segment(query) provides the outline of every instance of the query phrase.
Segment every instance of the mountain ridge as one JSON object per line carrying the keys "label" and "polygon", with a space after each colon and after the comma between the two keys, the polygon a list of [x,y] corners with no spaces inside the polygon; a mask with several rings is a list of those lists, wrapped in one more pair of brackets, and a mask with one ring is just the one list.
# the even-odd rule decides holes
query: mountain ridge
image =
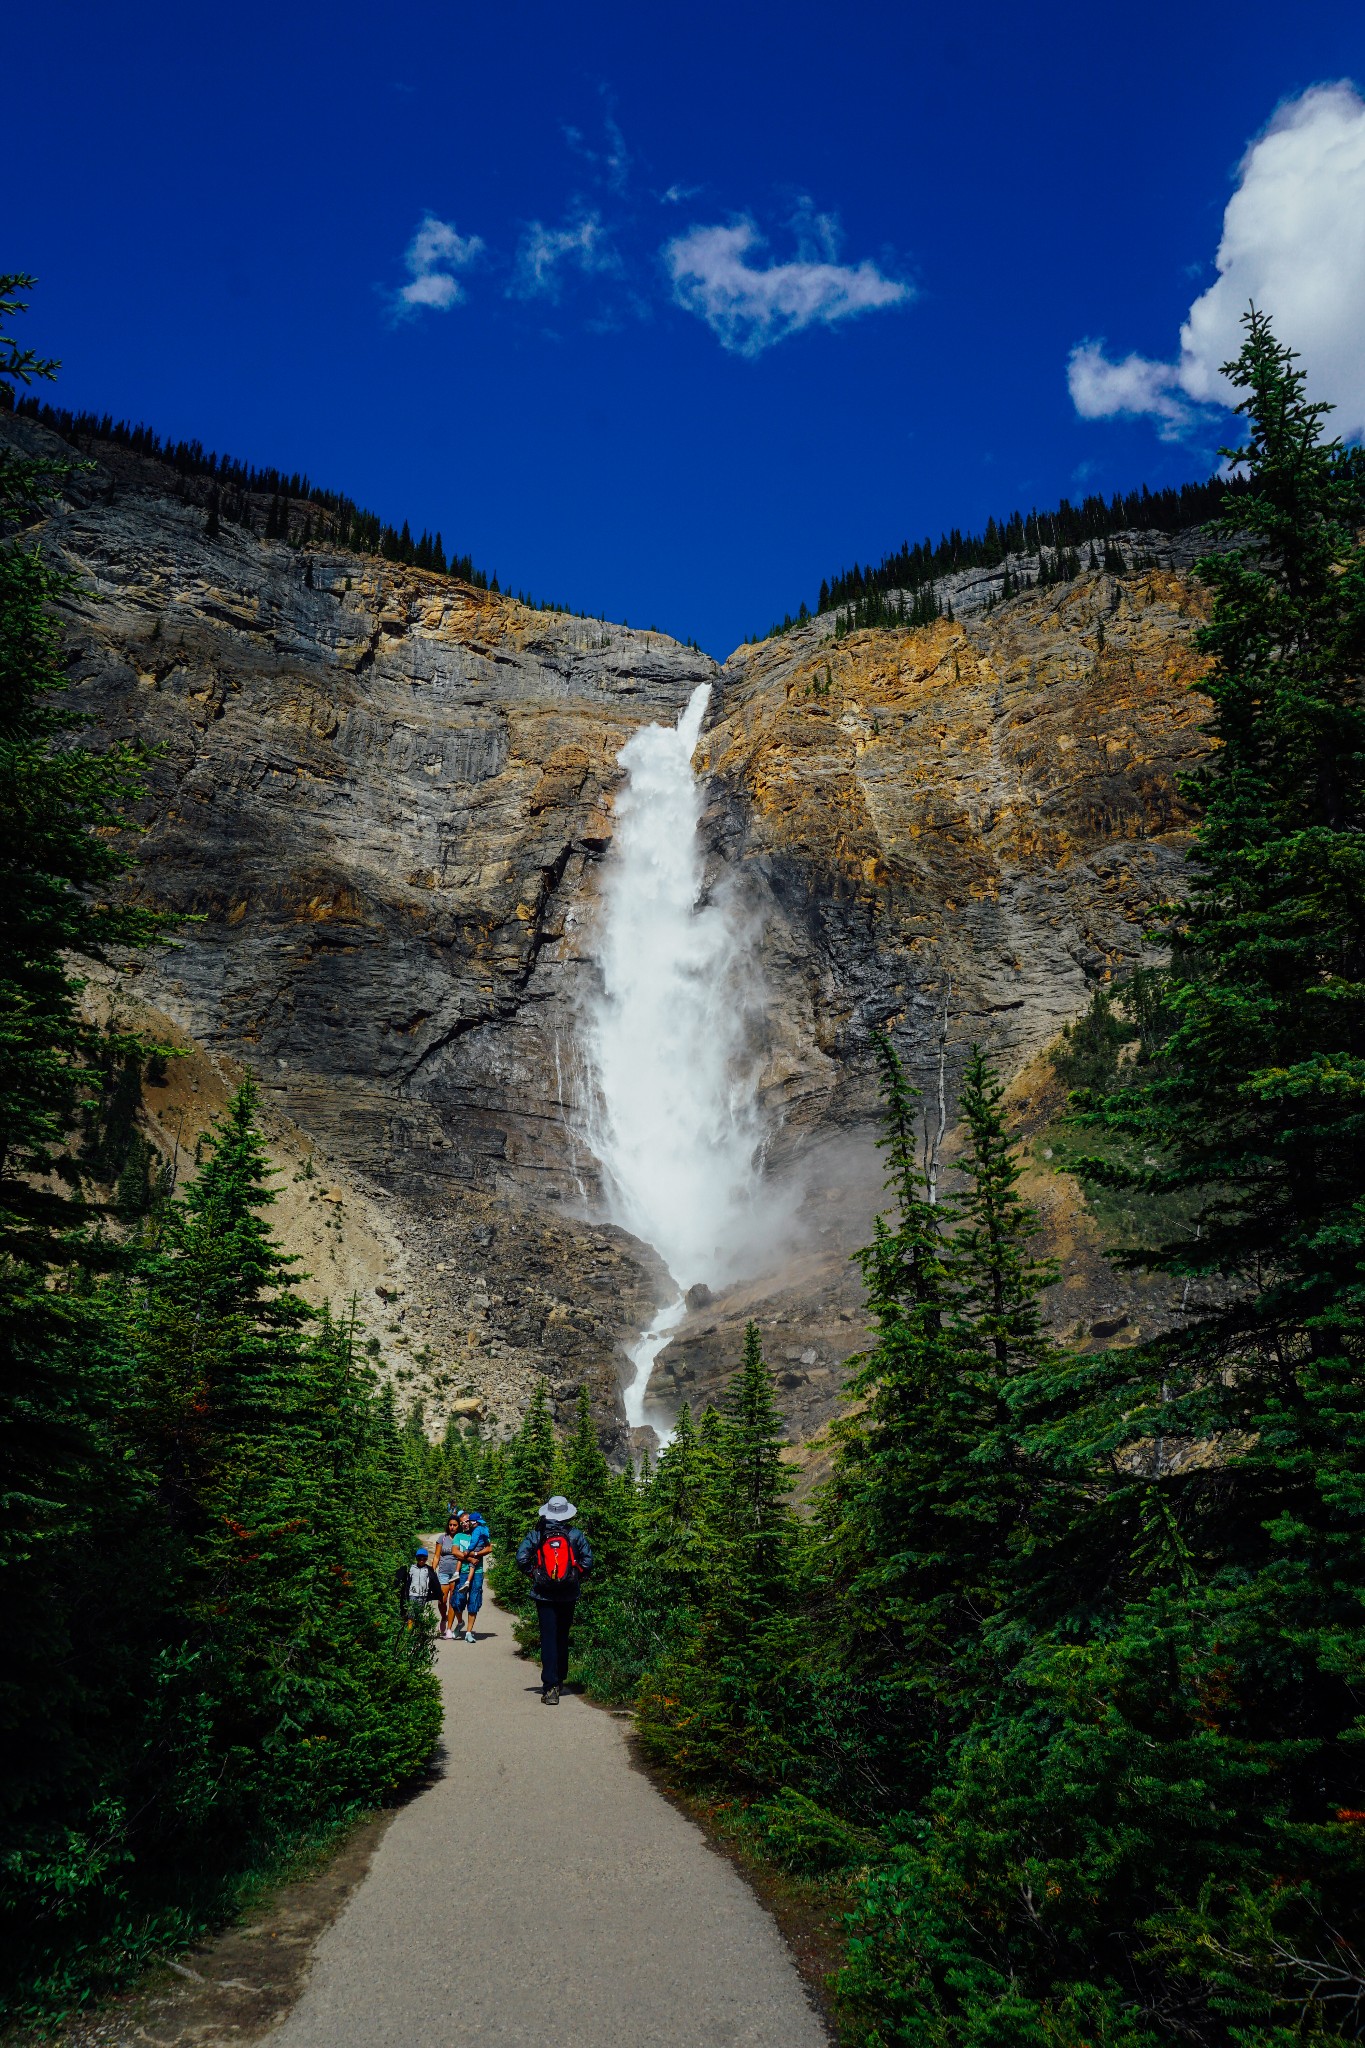
{"label": "mountain ridge", "polygon": [[[878,596],[903,599],[902,612],[930,597],[932,610],[914,624],[953,606],[958,593],[986,585],[982,608],[999,571],[1005,596],[1031,582],[1066,581],[1081,573],[1075,551],[1089,546],[1091,570],[1115,567],[1107,549],[1103,561],[1094,560],[1093,542],[1119,542],[1146,558],[1139,566],[1172,566],[1174,538],[1202,533],[1242,486],[1236,478],[1219,476],[1153,491],[1145,484],[1109,497],[1089,493],[1077,506],[1064,496],[1052,510],[989,517],[980,534],[954,527],[933,541],[905,542],[877,566],[857,564],[822,582],[814,614],[805,605],[770,630],[767,639],[825,613],[852,615]],[[406,519],[397,528],[344,494],[310,484],[309,477],[206,450],[198,440],[164,441],[155,428],[102,414],[57,407],[31,396],[19,399],[12,412],[110,468],[112,483],[120,470],[150,490],[170,471],[181,500],[201,506],[211,523],[226,517],[253,533],[302,547],[317,542],[458,578],[476,588],[504,595],[498,577],[475,568],[471,555],[445,557],[440,532],[413,539]],[[504,593],[534,609],[592,616],[559,603],[540,603],[507,585]],[[1205,544],[1202,540],[1178,551],[1189,567]],[[857,624],[893,623],[864,614]],[[0,411],[9,391],[0,386]],[[700,653],[696,640],[680,643]]]}
{"label": "mountain ridge", "polygon": [[[97,739],[138,738],[159,749],[143,809],[137,888],[161,909],[198,918],[132,985],[209,1052],[252,1067],[276,1110],[382,1221],[408,1265],[405,1326],[438,1362],[422,1373],[384,1351],[434,1403],[469,1387],[505,1428],[544,1371],[561,1417],[585,1383],[614,1456],[628,1444],[619,1393],[627,1344],[666,1289],[655,1255],[604,1221],[596,1166],[584,1139],[577,1021],[596,982],[591,933],[624,741],[644,721],[674,722],[699,682],[714,692],[697,759],[708,780],[702,829],[709,889],[729,892],[751,915],[768,1019],[755,1058],[770,1164],[798,1193],[799,1229],[771,1281],[741,1291],[785,1361],[787,1417],[804,1438],[834,1412],[861,1310],[846,1255],[865,1233],[877,1197],[871,1028],[888,1028],[915,1073],[928,1073],[945,985],[953,985],[949,1091],[972,1033],[1015,1073],[1083,1006],[1093,985],[1144,957],[1143,920],[1178,881],[1187,827],[1177,780],[1202,749],[1192,635],[1202,615],[1200,595],[1173,569],[1095,575],[913,631],[853,631],[833,644],[828,618],[717,663],[665,636],[537,610],[424,569],[208,524],[173,488],[125,490],[98,466],[70,478],[37,535],[82,586],[64,613],[73,696]],[[713,1325],[715,1355],[734,1347],[725,1304],[682,1329],[659,1363],[663,1389]],[[393,1316],[366,1275],[362,1312],[388,1343]],[[32,422],[5,416],[0,435],[61,449]]]}

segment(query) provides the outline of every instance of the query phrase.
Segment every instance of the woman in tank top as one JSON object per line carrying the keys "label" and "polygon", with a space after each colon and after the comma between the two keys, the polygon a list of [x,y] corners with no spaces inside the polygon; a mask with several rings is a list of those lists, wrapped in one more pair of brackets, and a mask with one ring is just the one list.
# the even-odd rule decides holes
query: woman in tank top
{"label": "woman in tank top", "polygon": [[459,1517],[450,1515],[446,1532],[435,1539],[433,1561],[440,1585],[441,1639],[450,1639],[452,1600],[464,1562],[465,1553],[472,1547],[474,1540],[473,1531],[461,1528]]}

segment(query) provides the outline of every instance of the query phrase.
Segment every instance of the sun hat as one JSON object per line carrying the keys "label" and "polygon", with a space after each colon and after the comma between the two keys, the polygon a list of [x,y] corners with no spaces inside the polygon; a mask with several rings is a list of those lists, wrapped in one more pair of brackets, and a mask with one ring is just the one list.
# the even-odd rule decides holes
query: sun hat
{"label": "sun hat", "polygon": [[542,1520],[565,1522],[573,1520],[577,1513],[576,1507],[562,1494],[554,1494],[539,1510],[539,1515]]}

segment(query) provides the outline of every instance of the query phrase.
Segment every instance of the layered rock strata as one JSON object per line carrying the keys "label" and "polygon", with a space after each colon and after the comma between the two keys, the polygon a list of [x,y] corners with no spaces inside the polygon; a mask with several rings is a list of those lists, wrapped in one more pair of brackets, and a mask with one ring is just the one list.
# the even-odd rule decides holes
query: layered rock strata
{"label": "layered rock strata", "polygon": [[[699,681],[714,687],[703,745],[709,885],[749,915],[766,997],[756,1078],[772,1135],[768,1169],[798,1187],[797,1219],[766,1277],[695,1308],[658,1363],[660,1399],[705,1398],[732,1368],[744,1317],[761,1320],[793,1425],[807,1435],[832,1413],[862,1318],[849,1258],[878,1196],[870,1029],[885,1027],[930,1087],[946,1004],[948,1105],[966,1044],[979,1038],[1014,1072],[1085,1002],[1091,984],[1142,956],[1144,920],[1178,882],[1186,820],[1177,777],[1201,753],[1197,593],[1173,567],[1083,578],[955,623],[830,639],[826,620],[716,663],[663,637],[528,608],[442,577],[317,547],[301,551],[225,524],[217,535],[156,464],[131,470],[95,448],[96,470],[72,481],[41,535],[81,584],[66,614],[73,695],[98,732],[155,746],[137,886],[185,919],[176,947],[136,969],[137,993],[212,1056],[253,1070],[275,1114],[368,1209],[387,1264],[405,1261],[404,1310],[447,1394],[468,1387],[505,1426],[543,1370],[562,1412],[587,1382],[611,1445],[623,1448],[623,1348],[668,1289],[657,1257],[604,1221],[594,1162],[584,1142],[578,1016],[593,983],[592,932],[623,742],[643,720],[674,721]],[[389,1345],[390,1306],[363,1272],[365,1303]],[[60,451],[38,428],[8,418],[0,433]]]}
{"label": "layered rock strata", "polygon": [[[1189,818],[1178,780],[1205,752],[1200,658],[1192,644],[1204,602],[1187,578],[1160,568],[1121,577],[1101,574],[1023,596],[981,617],[904,632],[866,631],[832,642],[823,621],[732,656],[699,758],[713,780],[709,821],[717,873],[754,905],[770,993],[771,1045],[762,1085],[774,1131],[773,1167],[804,1173],[809,1185],[799,1277],[769,1289],[742,1288],[692,1314],[658,1364],[661,1397],[714,1398],[732,1367],[746,1317],[759,1319],[794,1421],[804,1435],[835,1410],[844,1359],[861,1341],[860,1284],[847,1254],[865,1239],[878,1194],[870,1120],[876,1111],[868,1032],[888,1030],[937,1115],[940,1037],[949,1123],[962,1062],[971,1043],[982,1042],[1009,1075],[1018,1072],[1087,1001],[1091,987],[1140,961],[1152,913],[1178,889]],[[1127,1284],[1111,1276],[1070,1184],[1042,1171],[1036,1192],[1069,1268],[1053,1305],[1058,1329],[1090,1335],[1091,1323],[1133,1325]]]}

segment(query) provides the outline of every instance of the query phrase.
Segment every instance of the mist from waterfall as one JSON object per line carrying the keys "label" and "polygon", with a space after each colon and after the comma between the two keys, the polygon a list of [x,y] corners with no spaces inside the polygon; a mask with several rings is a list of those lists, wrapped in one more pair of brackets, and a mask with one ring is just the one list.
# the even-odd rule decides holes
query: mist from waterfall
{"label": "mist from waterfall", "polygon": [[586,1019],[584,1048],[592,1081],[586,1137],[601,1166],[612,1219],[657,1249],[679,1292],[635,1347],[636,1378],[625,1394],[628,1421],[642,1421],[644,1389],[655,1357],[683,1313],[682,1293],[697,1281],[717,1285],[760,1268],[772,1224],[760,1181],[763,1129],[755,1098],[755,1063],[746,1041],[756,998],[745,919],[725,902],[701,902],[704,876],[698,829],[703,795],[691,764],[711,691],[701,684],[674,728],[654,725],[637,730],[617,758],[627,777],[616,802],[616,831],[604,876],[597,945],[602,987]]}

